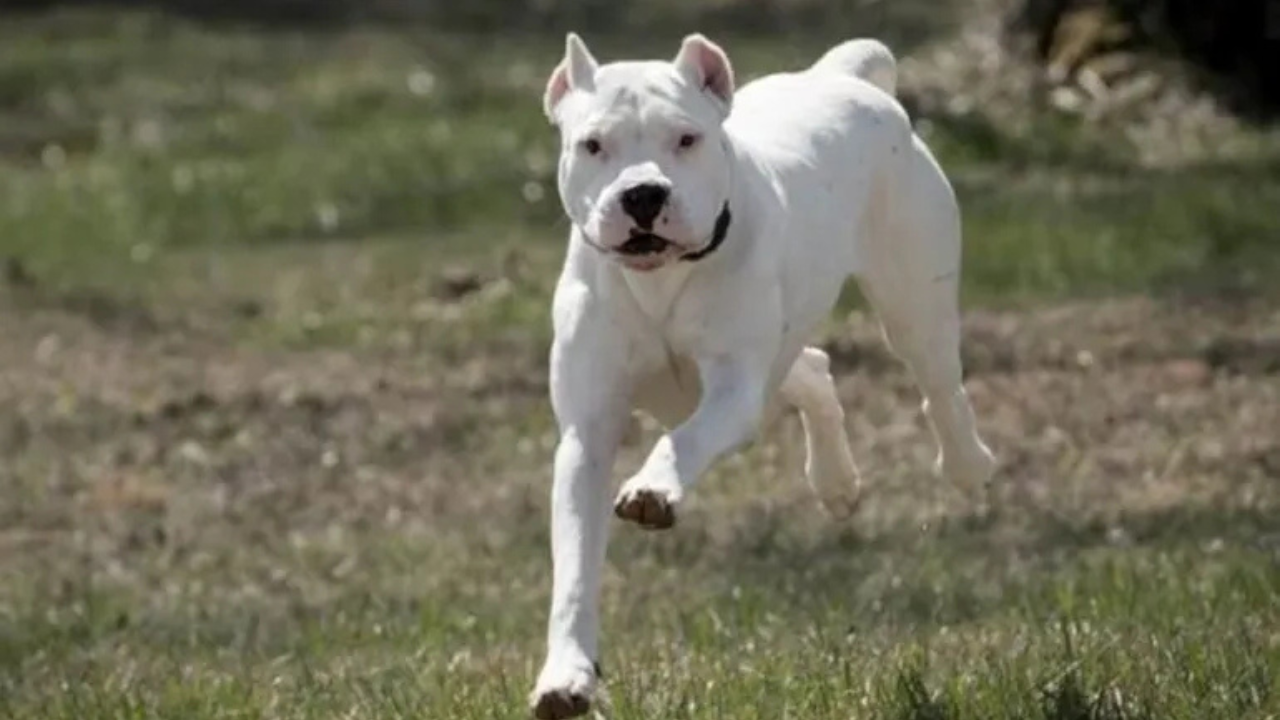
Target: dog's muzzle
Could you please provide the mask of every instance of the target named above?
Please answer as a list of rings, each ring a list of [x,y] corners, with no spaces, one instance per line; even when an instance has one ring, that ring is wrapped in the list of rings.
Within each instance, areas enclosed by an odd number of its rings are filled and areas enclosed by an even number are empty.
[[[620,203],[624,212],[633,219],[641,230],[652,230],[655,221],[664,209],[670,196],[670,190],[668,186],[658,183],[645,183],[631,187],[623,192],[620,198]]]
[[[651,232],[635,229],[627,241],[613,250],[613,252],[624,257],[639,260],[661,256],[678,247],[676,243]],[[679,255],[681,261],[695,261],[703,259],[718,249],[725,240],[732,216],[727,201],[716,219],[711,238],[701,249]]]

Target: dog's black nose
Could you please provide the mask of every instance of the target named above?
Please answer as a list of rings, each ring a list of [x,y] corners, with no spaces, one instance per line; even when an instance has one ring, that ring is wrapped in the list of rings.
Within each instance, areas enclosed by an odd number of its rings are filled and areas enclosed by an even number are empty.
[[[668,188],[663,185],[652,183],[646,183],[631,187],[622,193],[621,200],[621,205],[624,212],[635,220],[638,226],[643,229],[651,229],[655,219],[661,212],[668,199],[670,192]]]

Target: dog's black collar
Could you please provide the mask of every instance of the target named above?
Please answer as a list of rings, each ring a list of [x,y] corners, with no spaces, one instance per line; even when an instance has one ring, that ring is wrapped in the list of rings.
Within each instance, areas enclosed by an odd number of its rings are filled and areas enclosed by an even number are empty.
[[[712,237],[709,243],[703,248],[695,252],[684,255],[680,260],[687,261],[697,261],[706,257],[716,250],[725,240],[730,223],[731,217],[728,201],[726,201],[716,220]]]

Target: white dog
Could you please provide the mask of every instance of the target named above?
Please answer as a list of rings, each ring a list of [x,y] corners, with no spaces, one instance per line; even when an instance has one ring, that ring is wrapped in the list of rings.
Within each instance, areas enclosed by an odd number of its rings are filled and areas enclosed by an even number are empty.
[[[563,137],[558,176],[561,201],[573,225],[565,262],[554,297],[550,393],[561,436],[555,455],[551,538],[554,572],[547,657],[530,702],[537,719],[568,718],[587,712],[598,682],[598,595],[606,549],[610,477],[618,444],[633,407],[649,413],[667,428],[638,472],[625,482],[612,504],[615,515],[650,529],[672,527],[680,501],[714,460],[749,440],[780,401],[799,410],[807,441],[806,476],[828,507],[851,509],[859,484],[826,354],[805,344],[831,310],[847,278],[854,275],[880,318],[888,341],[909,367],[925,398],[923,408],[939,444],[938,469],[948,478],[971,487],[988,482],[996,462],[979,437],[960,375],[958,297],[961,246],[958,210],[950,184],[895,99],[896,63],[886,46],[865,38],[839,45],[803,72],[773,74],[735,90],[733,70],[723,50],[700,35],[686,37],[674,61],[618,62],[600,66],[577,35],[569,34],[564,58],[547,82],[543,108]]]

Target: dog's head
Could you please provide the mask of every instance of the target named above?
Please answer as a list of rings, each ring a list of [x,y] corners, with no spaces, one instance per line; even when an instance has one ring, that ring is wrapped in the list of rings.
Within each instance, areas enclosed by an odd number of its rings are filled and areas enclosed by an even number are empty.
[[[731,107],[734,85],[733,71],[725,52],[701,35],[688,36],[672,61],[626,61],[599,65],[578,35],[567,36],[565,57],[550,75],[544,97],[544,110],[561,133],[562,147],[558,168],[558,189],[566,212],[589,244],[635,270],[650,270],[705,249],[725,220],[732,164],[722,127]]]

